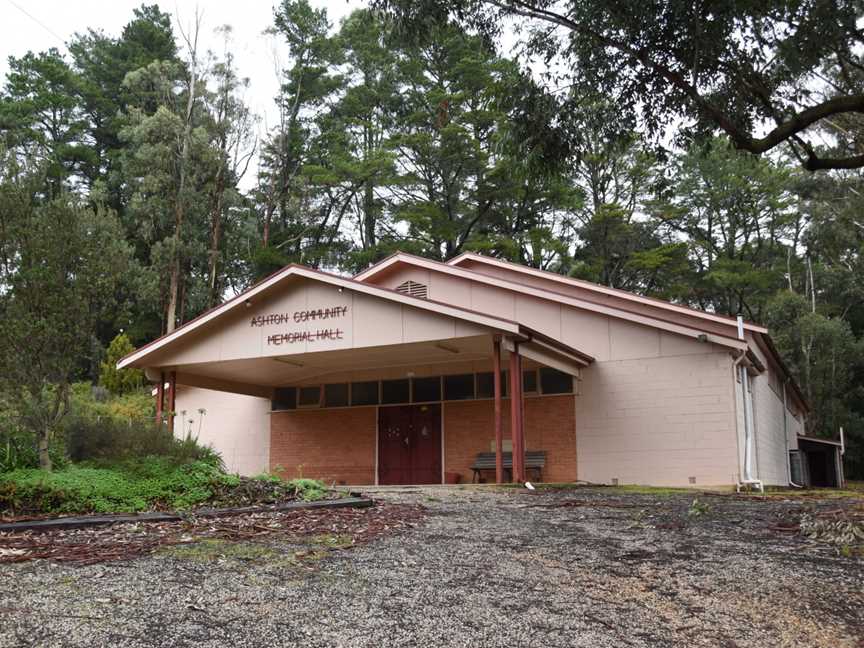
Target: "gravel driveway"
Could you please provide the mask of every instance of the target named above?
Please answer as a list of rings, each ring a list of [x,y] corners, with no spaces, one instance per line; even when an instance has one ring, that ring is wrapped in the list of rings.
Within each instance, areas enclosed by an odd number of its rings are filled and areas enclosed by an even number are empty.
[[[781,530],[804,509],[825,510],[856,503],[759,501],[703,496],[693,505],[693,495],[627,493],[612,488],[530,492],[432,488],[372,491],[377,499],[425,505],[429,515],[421,525],[356,547],[309,553],[316,559],[296,562],[297,544],[286,541],[239,545],[185,545],[133,560],[78,567],[41,561],[0,566],[0,646],[188,646],[192,647],[264,646],[473,646],[602,647],[607,646],[864,647],[864,559],[838,555],[835,548],[810,544],[798,534]]]

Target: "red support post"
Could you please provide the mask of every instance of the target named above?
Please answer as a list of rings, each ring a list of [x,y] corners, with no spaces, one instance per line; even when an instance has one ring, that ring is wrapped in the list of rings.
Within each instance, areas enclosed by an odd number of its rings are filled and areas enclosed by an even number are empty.
[[[164,386],[165,378],[164,373],[160,372],[159,375],[159,380],[156,389],[156,412],[155,421],[157,426],[161,425],[162,421],[164,405]]]
[[[496,449],[496,484],[503,484],[503,436],[502,413],[502,394],[501,371],[501,335],[496,335],[493,339],[493,369],[494,403],[494,422]]]
[[[522,383],[521,357],[518,351],[518,342],[514,341],[513,348],[510,352],[510,398],[511,420],[512,456],[512,482],[521,483],[524,479],[523,445],[522,438],[523,432]]]
[[[168,379],[168,428],[172,435],[174,434],[174,420],[176,408],[176,371],[170,371]]]

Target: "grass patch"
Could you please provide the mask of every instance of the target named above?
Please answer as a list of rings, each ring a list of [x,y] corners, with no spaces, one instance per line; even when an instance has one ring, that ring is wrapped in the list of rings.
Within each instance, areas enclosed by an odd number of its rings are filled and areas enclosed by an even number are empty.
[[[824,488],[796,489],[792,489],[780,487],[768,487],[763,495],[755,491],[749,494],[780,499],[846,499],[850,498],[859,499],[864,498],[864,491],[848,488],[844,489]]]
[[[347,548],[353,545],[353,537],[347,534],[333,534],[327,533],[313,536],[307,541],[313,545],[319,545],[331,549],[340,549]]]
[[[220,560],[228,560],[244,562],[261,563],[265,562],[272,565],[292,565],[297,563],[292,558],[266,545],[249,542],[236,542],[215,538],[209,538],[187,544],[167,546],[159,549],[158,553],[172,558],[191,561],[198,563],[211,563]]]

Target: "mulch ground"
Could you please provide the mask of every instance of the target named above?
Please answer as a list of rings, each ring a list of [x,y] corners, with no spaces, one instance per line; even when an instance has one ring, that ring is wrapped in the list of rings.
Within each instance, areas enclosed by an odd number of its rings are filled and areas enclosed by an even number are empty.
[[[864,500],[812,496],[788,498],[719,496],[697,493],[633,493],[611,488],[577,488],[558,491],[492,490],[431,487],[366,491],[382,504],[371,509],[303,512],[124,530],[119,527],[64,536],[16,538],[29,551],[53,551],[46,544],[59,544],[56,556],[0,566],[0,647],[221,648],[225,646],[331,648],[483,647],[488,648],[744,648],[862,648],[864,618],[864,543],[858,539]],[[130,548],[141,532],[143,548]],[[5,537],[5,549],[21,550]]]
[[[213,519],[189,517],[183,521],[122,523],[90,528],[39,532],[33,531],[0,533],[0,564],[43,559],[84,565],[114,560],[126,560],[150,553],[160,547],[189,543],[212,538],[233,541],[257,541],[277,536],[291,538],[328,534],[351,537],[351,546],[368,542],[384,534],[408,528],[422,521],[423,511],[419,505],[379,504],[370,508],[349,508],[326,510],[303,510],[287,512],[266,512]]]

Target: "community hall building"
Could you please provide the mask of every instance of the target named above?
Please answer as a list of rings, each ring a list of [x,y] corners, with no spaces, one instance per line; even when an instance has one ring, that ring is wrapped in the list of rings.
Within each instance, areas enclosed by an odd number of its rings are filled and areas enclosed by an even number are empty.
[[[475,254],[465,254],[444,263],[399,252],[351,278],[291,264],[243,293],[128,355],[117,366],[143,368],[156,387],[158,413],[167,416],[177,435],[191,434],[219,450],[231,470],[245,475],[269,471],[351,485],[461,483],[501,479],[686,486],[786,485],[791,482],[833,486],[843,483],[839,444],[804,436],[808,406],[762,326]]]

